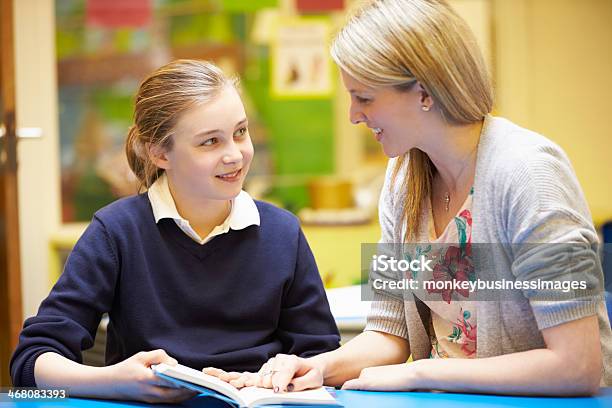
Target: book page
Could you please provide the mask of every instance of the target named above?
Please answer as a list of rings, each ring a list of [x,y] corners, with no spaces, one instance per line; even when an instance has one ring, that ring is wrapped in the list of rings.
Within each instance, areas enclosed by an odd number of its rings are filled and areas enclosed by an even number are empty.
[[[253,387],[247,387],[238,391],[247,407],[252,407],[258,405],[273,404],[277,405],[284,404],[303,404],[340,405],[323,387],[315,389],[302,391],[282,393],[274,393],[272,389]]]
[[[339,405],[331,395],[322,387],[316,389],[303,391],[282,393],[274,393],[272,389],[253,387],[247,387],[240,390],[226,382],[215,377],[189,367],[180,365],[172,366],[162,363],[151,367],[157,375],[185,386],[184,382],[194,384],[216,392],[233,400],[241,406],[252,406],[268,404],[305,404],[328,405]],[[197,387],[189,387],[200,391]]]
[[[230,398],[242,405],[246,404],[240,395],[238,389],[228,383],[217,378],[186,366],[179,365],[175,366],[171,366],[163,363],[151,367],[155,372],[161,374],[165,377],[175,378],[196,384],[217,392]]]

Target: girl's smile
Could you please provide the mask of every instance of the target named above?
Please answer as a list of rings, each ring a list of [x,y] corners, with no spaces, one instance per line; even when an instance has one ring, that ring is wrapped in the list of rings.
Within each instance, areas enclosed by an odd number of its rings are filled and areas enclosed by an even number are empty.
[[[238,170],[231,172],[218,175],[216,177],[225,182],[234,183],[242,180],[242,169],[238,169]]]

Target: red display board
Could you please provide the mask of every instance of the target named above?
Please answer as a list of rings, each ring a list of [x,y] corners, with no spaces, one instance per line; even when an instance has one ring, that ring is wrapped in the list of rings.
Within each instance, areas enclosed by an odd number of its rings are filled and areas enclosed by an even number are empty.
[[[297,0],[296,8],[298,12],[309,13],[334,11],[343,10],[344,6],[344,0]]]
[[[132,0],[128,1],[122,0],[87,0],[86,5],[86,19],[87,25],[93,26],[114,28],[119,27],[141,27],[149,24],[152,16],[152,0]]]

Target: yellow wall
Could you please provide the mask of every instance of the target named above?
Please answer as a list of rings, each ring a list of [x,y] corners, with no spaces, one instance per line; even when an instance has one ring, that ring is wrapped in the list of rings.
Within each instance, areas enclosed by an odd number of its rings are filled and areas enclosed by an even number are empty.
[[[610,104],[612,89],[612,0],[496,0],[494,8],[496,39],[494,48],[498,112],[502,115],[545,135],[559,144],[570,157],[586,196],[596,225],[612,218],[612,112]]]
[[[352,285],[359,283],[361,276],[362,261],[361,256],[361,244],[374,243],[378,242],[381,232],[377,217],[367,224],[347,226],[304,226],[303,230],[316,260],[323,281],[328,288]]]
[[[14,0],[14,19],[17,127],[41,127],[43,137],[35,139],[20,139],[18,145],[18,165],[21,261],[22,277],[23,308],[24,316],[34,315],[42,299],[48,294],[49,248],[48,238],[59,228],[60,218],[59,150],[55,45],[54,0]]]

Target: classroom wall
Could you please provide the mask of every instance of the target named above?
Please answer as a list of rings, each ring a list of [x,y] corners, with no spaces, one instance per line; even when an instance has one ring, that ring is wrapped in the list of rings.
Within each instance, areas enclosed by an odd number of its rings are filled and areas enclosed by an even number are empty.
[[[21,139],[18,144],[18,172],[21,252],[23,311],[26,317],[36,313],[39,303],[48,293],[48,272],[49,268],[48,253],[48,237],[58,229],[60,220],[59,151],[55,51],[55,37],[53,0],[14,0],[15,57],[17,126],[22,127],[41,127],[44,133],[40,139]]]
[[[607,98],[612,88],[612,24],[612,0],[491,0],[493,20],[492,58],[495,75],[498,113],[548,136],[565,149],[573,163],[588,200],[596,223],[612,217],[612,201],[610,197],[612,182],[610,138],[612,131]],[[59,152],[53,0],[19,0],[14,3],[15,24],[18,126],[43,127],[43,138],[33,140],[20,140],[18,148],[19,172],[19,190],[22,278],[25,317],[34,314],[40,302],[47,295],[49,266],[48,238],[60,228]],[[335,154],[339,172],[350,173],[357,165],[352,158],[359,154],[351,140],[354,131],[346,118],[347,100],[341,95],[336,116],[342,121],[334,125],[338,133],[344,135],[342,145],[336,140]],[[344,145],[344,152],[337,148]]]
[[[584,191],[596,225],[612,219],[612,120],[610,116],[610,97],[612,86],[612,0],[496,0],[494,9],[496,38],[494,49],[496,56],[497,106],[499,113],[545,135],[559,144],[566,152],[571,160]]]

